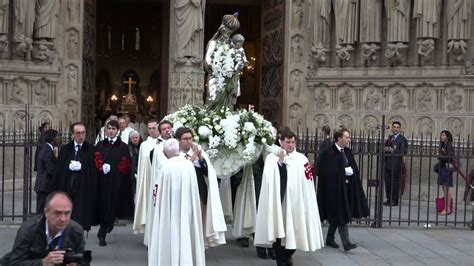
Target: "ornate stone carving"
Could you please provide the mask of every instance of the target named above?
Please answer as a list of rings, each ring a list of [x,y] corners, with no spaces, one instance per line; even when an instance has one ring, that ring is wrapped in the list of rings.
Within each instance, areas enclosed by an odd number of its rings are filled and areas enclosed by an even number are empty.
[[[13,131],[18,132],[22,133],[26,131],[25,130],[26,124],[25,126],[26,120],[25,121],[26,117],[25,111],[18,111],[14,113],[13,118],[12,125],[10,129],[15,130]]]
[[[300,35],[296,35],[292,37],[291,42],[291,62],[296,63],[300,63],[302,62],[303,54],[303,37]]]
[[[34,38],[39,40],[49,42],[56,37],[57,20],[60,6],[60,0],[36,0],[35,11]]]
[[[432,136],[435,125],[434,121],[431,118],[427,117],[419,117],[416,122],[418,135],[419,137],[428,138]]]
[[[407,108],[406,102],[407,100],[407,94],[406,89],[404,89],[399,87],[395,87],[391,89],[390,90],[390,94],[389,101],[391,109],[392,110],[397,111],[406,110]]]
[[[278,120],[279,114],[280,106],[278,102],[274,100],[264,100],[262,103],[262,113],[266,120],[270,121],[271,122],[275,122]]]
[[[68,0],[67,5],[67,10],[68,18],[69,22],[73,23],[77,23],[80,22],[80,4],[81,0]]]
[[[363,125],[363,129],[368,132],[372,133],[376,132],[379,128],[379,123],[378,119],[374,116],[370,115],[368,115],[364,117],[362,121]]]
[[[9,44],[7,35],[9,31],[9,0],[0,0],[0,52],[4,52],[8,51],[8,44]]]
[[[339,108],[345,110],[349,110],[354,108],[354,101],[352,92],[350,88],[348,87],[343,87],[338,89]]]
[[[464,133],[464,124],[459,118],[451,117],[445,121],[445,123],[453,135],[453,137],[456,137]]]
[[[275,9],[268,11],[264,16],[263,22],[263,26],[266,31],[271,31],[277,29],[280,25],[282,21],[282,14],[281,10],[277,9]]]
[[[44,110],[45,111],[41,111],[38,118],[38,124],[41,124],[45,122],[53,122],[53,116],[51,112]]]
[[[330,51],[331,25],[331,16],[330,18],[331,10],[331,0],[316,0],[312,2],[312,8],[310,13],[311,19],[313,22],[313,38],[311,46],[312,58],[315,62],[317,64],[326,62],[327,58],[326,53]]]
[[[450,87],[452,88],[447,88],[446,93],[445,91],[446,103],[446,110],[452,112],[459,111],[463,110],[463,102],[462,104],[463,99],[462,94],[458,93],[456,88]]]
[[[280,29],[272,33],[265,36],[263,42],[263,58],[264,64],[266,64],[276,62],[280,62],[283,58],[283,35]]]
[[[418,48],[417,52],[421,57],[422,62],[429,62],[433,61],[433,59],[435,48],[435,44],[434,39],[419,39],[417,42]]]
[[[386,123],[387,123],[387,128],[390,128],[393,122],[397,121],[401,123],[402,127],[402,131],[404,131],[404,132],[408,130],[407,125],[408,125],[405,119],[402,117],[398,115],[396,115],[389,118]]]
[[[416,37],[424,39],[428,38],[435,39],[439,38],[440,26],[440,17],[442,2],[442,0],[414,0],[413,18],[414,18],[416,25]]]
[[[471,35],[472,19],[471,8],[472,0],[458,0],[456,1],[445,1],[447,18],[448,23],[447,28],[447,38],[448,42],[452,40],[458,41],[462,40],[466,41],[470,39]]]
[[[348,50],[353,50],[355,42],[357,41],[357,32],[359,19],[358,14],[359,6],[358,8],[359,1],[333,0],[333,4],[335,17],[336,31],[336,43],[342,47],[346,48]]]
[[[282,4],[284,0],[263,0],[263,5],[265,8],[266,9],[274,8],[277,7],[277,6]]]
[[[381,110],[382,103],[382,99],[383,97],[379,91],[379,90],[374,87],[369,87],[371,88],[366,88],[364,94],[364,106],[366,110]]]
[[[271,67],[267,67],[263,68],[263,79],[262,84],[263,82],[262,94],[263,96],[268,97],[274,98],[278,96],[280,92],[281,85],[280,84],[282,72],[282,66],[269,66]]]
[[[402,62],[403,60],[402,52],[399,50],[404,50],[409,46],[405,44],[401,43],[388,43],[384,54],[385,56],[388,60],[390,64],[395,65],[396,65]]]
[[[304,16],[304,0],[293,0],[292,9],[292,25],[293,29],[300,30],[303,28],[304,24],[303,20]]]
[[[48,102],[49,96],[49,86],[48,82],[43,79],[42,79],[35,83],[33,88],[34,94],[34,100],[35,104],[41,106],[47,105],[50,103]]]
[[[463,40],[458,40],[460,41],[454,40],[450,40],[448,43],[448,52],[454,60],[459,62],[463,61],[466,51],[468,47],[467,43]]]
[[[297,103],[293,103],[293,104],[289,106],[289,122],[290,128],[294,131],[295,131],[299,128],[300,132],[302,129],[303,124],[302,117],[302,109],[303,109],[301,105]]]
[[[385,0],[385,8],[387,19],[387,40],[388,44],[385,52],[385,56],[391,64],[397,64],[401,62],[402,58],[400,50],[405,49],[409,46],[405,45],[409,42],[410,11],[411,5],[411,0]]]
[[[78,69],[75,65],[71,64],[67,66],[66,71],[66,75],[67,83],[66,81],[67,92],[75,94],[78,94],[79,90],[78,89]]]
[[[28,89],[28,84],[25,80],[21,78],[16,78],[12,83],[12,85],[10,97],[10,104],[25,104],[27,103]]]
[[[340,116],[339,116],[337,121],[336,128],[343,127],[348,128],[349,130],[353,129],[353,118],[351,116],[347,115],[342,115]]]
[[[329,107],[329,104],[327,100],[327,86],[315,86],[314,95],[314,105],[315,109],[323,110]]]
[[[318,114],[313,117],[313,121],[312,124],[313,124],[312,128],[316,128],[318,132],[324,126],[329,126],[329,120],[327,116],[323,114]]]
[[[73,123],[77,122],[79,120],[78,113],[78,105],[76,101],[72,100],[67,100],[65,103],[65,112],[64,116],[65,126],[68,127]]]
[[[204,87],[202,86],[204,81],[204,76],[201,70],[198,70],[190,66],[183,65],[175,68],[175,72],[171,73],[171,80],[170,87],[172,94],[170,94],[170,100],[171,106],[168,107],[172,112],[187,104],[191,104],[199,106],[203,106],[203,100],[202,96],[204,93]]]
[[[361,5],[360,10],[360,42],[362,43],[361,48],[362,55],[364,60],[369,61],[375,61],[377,58],[377,52],[380,48],[379,44],[381,41],[382,12],[382,1],[378,0],[361,0],[360,5]]]
[[[290,92],[291,96],[295,98],[299,98],[303,84],[303,82],[302,71],[298,69],[294,70],[293,70],[290,75]]]
[[[417,110],[422,111],[428,111],[433,110],[433,101],[434,99],[431,92],[432,88],[433,87],[428,87],[426,86],[421,89],[422,90],[417,92]]]
[[[66,32],[67,40],[66,39],[67,45],[66,44],[67,51],[67,58],[70,59],[78,59],[79,57],[79,32],[75,29],[71,28]]]
[[[173,7],[174,9],[177,34],[175,34],[176,42],[177,45],[175,61],[178,63],[184,63],[189,60],[192,63],[198,63],[202,62],[203,58],[204,30],[204,24],[203,17],[205,6],[201,0],[176,0]]]
[[[33,27],[35,19],[35,1],[14,0],[13,4],[14,10],[14,17],[15,19],[13,27],[14,33],[14,46],[13,50],[15,57],[31,61],[31,52],[33,48]]]
[[[34,44],[32,54],[32,58],[33,58],[41,62],[49,62],[53,52],[52,53],[53,44],[48,42],[38,41],[37,40]]]

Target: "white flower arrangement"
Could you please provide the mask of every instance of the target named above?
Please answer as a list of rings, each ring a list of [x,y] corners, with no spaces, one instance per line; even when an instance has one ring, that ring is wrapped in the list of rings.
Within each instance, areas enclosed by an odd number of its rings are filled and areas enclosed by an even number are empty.
[[[236,173],[246,164],[254,162],[260,155],[265,144],[271,145],[273,128],[271,123],[263,118],[260,114],[242,109],[238,111],[230,111],[230,109],[224,107],[220,110],[216,111],[210,111],[201,107],[186,105],[177,111],[165,117],[165,119],[171,121],[175,130],[183,126],[189,127],[193,133],[194,140],[202,146],[212,160],[217,172],[218,176],[230,176]]]
[[[214,52],[212,54],[210,66],[212,71],[212,75],[216,80],[215,89],[211,89],[209,92],[209,96],[210,100],[215,100],[218,94],[226,89],[225,87],[229,82],[232,78],[235,71],[234,69],[235,49],[227,43],[220,43],[216,43]]]

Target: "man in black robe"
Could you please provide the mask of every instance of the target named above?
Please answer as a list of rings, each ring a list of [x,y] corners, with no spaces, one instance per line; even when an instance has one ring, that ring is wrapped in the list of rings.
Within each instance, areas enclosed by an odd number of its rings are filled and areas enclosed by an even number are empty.
[[[72,199],[74,207],[71,218],[79,223],[88,232],[94,222],[97,191],[97,173],[94,161],[93,146],[86,141],[86,128],[82,123],[78,122],[71,125],[71,131],[73,135],[73,140],[62,146],[59,152],[56,165],[54,180],[56,187],[55,189],[68,193]]]
[[[357,247],[357,245],[350,242],[349,237],[347,224],[354,218],[368,217],[369,213],[367,202],[362,186],[357,165],[351,150],[348,148],[350,143],[350,132],[346,129],[340,129],[334,133],[334,144],[322,153],[318,172],[319,176],[317,192],[317,197],[321,221],[328,220],[329,224],[326,241],[326,245],[335,248],[339,248],[339,246],[335,241],[335,232],[338,228],[343,245],[344,250],[348,251]]]
[[[99,245],[104,246],[107,244],[105,240],[106,234],[111,232],[116,218],[127,218],[133,216],[133,200],[130,177],[131,169],[131,163],[130,156],[127,145],[118,138],[118,133],[119,125],[117,121],[111,120],[106,125],[106,132],[107,138],[97,144],[95,154],[95,165],[98,172],[99,185],[98,188],[98,218],[100,226],[98,233]]]

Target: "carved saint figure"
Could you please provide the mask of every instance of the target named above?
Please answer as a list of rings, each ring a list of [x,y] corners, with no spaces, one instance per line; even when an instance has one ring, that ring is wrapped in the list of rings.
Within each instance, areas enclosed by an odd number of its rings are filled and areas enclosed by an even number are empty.
[[[68,32],[67,49],[67,55],[68,59],[76,59],[78,58],[79,48],[79,38],[78,34],[75,30],[71,30]]]
[[[447,6],[447,18],[448,22],[447,33],[447,40],[469,40],[471,35],[472,19],[471,8],[472,0],[452,0],[450,1],[445,1],[445,5]]]
[[[358,0],[333,0],[334,12],[336,20],[336,40],[337,44],[344,45],[348,48],[352,48],[353,44],[357,41],[358,25],[359,19],[358,14],[359,4]]]
[[[8,18],[9,12],[9,0],[0,0],[0,35],[4,34],[8,34],[8,29],[9,25],[8,21],[9,17]]]
[[[74,101],[70,100],[66,102],[66,109],[65,116],[66,126],[68,126],[77,121],[77,105]]]
[[[380,96],[375,90],[375,88],[371,88],[368,94],[367,95],[366,100],[364,105],[367,110],[374,110],[379,108],[380,104]]]
[[[342,109],[349,109],[353,107],[354,106],[352,96],[352,94],[348,88],[346,88],[340,93],[339,98],[339,99],[341,103]]]
[[[338,127],[344,127],[350,129],[353,127],[353,118],[348,115],[341,115],[338,120]]]
[[[327,98],[326,93],[324,88],[320,88],[322,89],[319,89],[319,94],[316,94],[314,100],[316,109],[324,109],[330,105],[327,102]]]
[[[48,86],[46,83],[42,82],[41,81],[35,89],[35,93],[37,98],[37,101],[36,101],[38,105],[46,105],[48,101]]]
[[[302,85],[302,78],[299,70],[295,70],[291,73],[290,84],[290,91],[292,92],[292,96],[296,98],[299,98]]]
[[[301,39],[302,39],[300,35],[297,35],[292,38],[291,50],[291,54],[293,62],[298,63],[302,62],[303,52],[302,44],[301,43]]]
[[[194,64],[202,61],[203,56],[202,56],[204,32],[203,14],[205,6],[201,0],[176,0],[174,3],[174,9],[176,16],[177,29],[176,40],[177,47],[176,58],[178,62],[182,61],[186,58],[190,59]]]
[[[21,87],[16,80],[15,82],[14,80],[13,84],[11,96],[11,98],[10,98],[12,103],[22,104],[26,103],[25,94],[25,88]]]
[[[381,41],[382,12],[382,0],[361,0],[360,5],[360,43],[380,43]]]
[[[440,26],[440,17],[442,1],[440,0],[415,0],[414,4],[413,17],[416,22],[416,38],[431,38],[435,39],[439,38]]]
[[[73,23],[78,22],[79,22],[80,10],[80,0],[68,0],[67,5],[67,9],[69,21]]]
[[[313,46],[320,47],[328,49],[330,45],[331,23],[331,16],[330,18],[331,10],[331,0],[314,0],[312,3],[312,9],[310,13],[310,21],[313,21]]]
[[[14,34],[15,38],[32,38],[34,28],[33,27],[35,20],[35,2],[30,0],[14,0],[14,15],[15,19],[14,28]]]
[[[402,92],[400,88],[396,88],[393,92],[392,97],[393,101],[391,105],[392,109],[395,110],[399,110],[406,107],[405,103],[405,97]]]
[[[243,69],[249,65],[249,61],[247,59],[244,48],[243,49],[243,44],[245,40],[244,36],[240,34],[234,34],[236,35],[232,36],[232,41],[234,46],[235,54],[235,73],[233,79],[234,79],[234,83],[237,89],[236,93],[236,97],[239,97],[241,95],[240,80],[240,73]],[[232,104],[236,104],[236,101],[235,103]]]
[[[459,137],[459,135],[463,133],[464,127],[464,125],[462,121],[457,118],[452,118],[454,117],[447,119],[448,128],[450,129],[454,136]]]
[[[371,132],[376,131],[378,126],[378,122],[376,118],[373,116],[368,116],[363,119],[364,128],[365,130]]]
[[[34,37],[40,39],[54,39],[56,36],[56,32],[57,22],[60,4],[60,0],[36,0],[36,6],[35,10],[36,12],[36,16],[34,26]]]
[[[432,97],[430,91],[428,87],[424,87],[422,91],[418,96],[418,101],[419,109],[422,111],[427,111],[431,109],[432,108],[431,104],[432,100]]]
[[[456,94],[456,89],[452,88],[449,92],[446,93],[446,97],[449,102],[448,106],[447,104],[447,109],[450,111],[458,111],[463,109],[462,101],[462,97],[460,94]]]
[[[289,109],[290,124],[290,128],[294,131],[296,131],[298,127],[301,128],[302,124],[301,116],[302,112],[302,108],[300,104],[295,103],[291,105]]]
[[[303,26],[304,6],[303,0],[294,0],[293,3],[292,25],[292,27],[295,29],[301,29]]]
[[[74,65],[70,65],[68,66],[67,79],[67,89],[69,92],[76,93],[78,92],[77,77],[77,70],[75,66]]]
[[[423,138],[428,138],[432,135],[434,126],[434,123],[430,118],[426,117],[421,117],[417,122],[418,127],[418,131],[420,135],[420,137],[423,136]]]
[[[385,6],[387,17],[387,42],[404,43],[409,43],[409,33],[410,11],[410,0],[385,0]]]
[[[328,126],[329,125],[329,121],[326,115],[321,114],[317,114],[319,115],[314,116],[313,120],[314,122],[313,128],[320,129],[324,126]]]

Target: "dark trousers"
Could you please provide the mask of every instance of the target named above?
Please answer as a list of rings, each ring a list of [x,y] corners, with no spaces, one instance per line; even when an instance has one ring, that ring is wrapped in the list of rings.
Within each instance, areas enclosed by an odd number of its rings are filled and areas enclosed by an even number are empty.
[[[394,203],[394,204],[398,204],[399,198],[399,190],[401,178],[401,171],[400,169],[396,169],[390,170],[392,169],[385,168],[385,175],[384,180],[385,184],[386,196],[388,201]]]
[[[47,196],[49,193],[47,192],[36,192],[37,198],[36,208],[36,212],[37,214],[42,213],[44,212],[45,202],[45,200]]]
[[[275,251],[277,266],[289,266],[293,265],[291,257],[295,252],[295,250],[286,249],[285,247],[281,245],[281,239],[277,239],[273,244],[273,248]]]
[[[105,223],[101,223],[97,235],[99,238],[101,237],[105,238],[108,232],[109,234],[113,229],[114,225],[113,224],[111,225]]]
[[[337,230],[338,228],[341,239],[343,246],[346,246],[352,243],[350,242],[349,237],[348,228],[347,224],[341,225],[334,224],[330,224],[328,230],[327,234],[326,241],[335,239],[335,236],[336,228]]]

